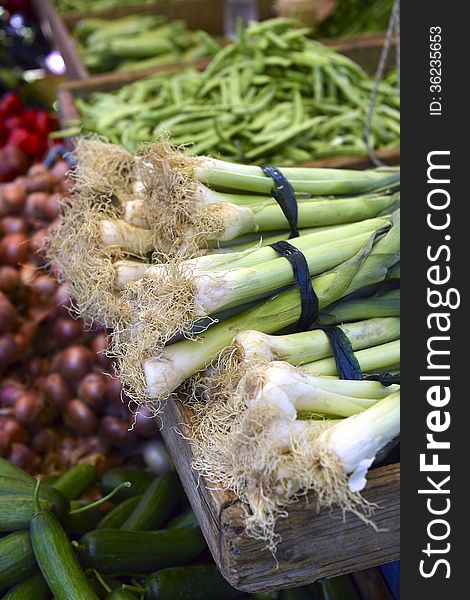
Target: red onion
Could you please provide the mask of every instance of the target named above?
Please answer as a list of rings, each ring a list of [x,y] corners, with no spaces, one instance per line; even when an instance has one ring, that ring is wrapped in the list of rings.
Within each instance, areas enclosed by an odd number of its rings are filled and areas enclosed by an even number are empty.
[[[17,400],[15,404],[15,418],[21,425],[28,426],[32,426],[38,423],[41,416],[42,411],[44,407],[44,403],[38,393],[33,391],[25,391]]]
[[[48,199],[48,194],[41,192],[36,192],[30,194],[27,198],[25,206],[23,212],[24,216],[29,219],[43,219],[47,218],[47,210],[46,206]]]
[[[56,432],[51,428],[44,428],[35,433],[32,439],[31,444],[31,448],[36,452],[42,453],[49,451],[55,447],[58,440],[58,436]]]
[[[54,221],[59,215],[61,211],[60,194],[50,194],[47,199],[44,206],[45,213],[47,217],[50,221]]]
[[[8,216],[3,218],[0,222],[0,232],[5,234],[12,233],[27,233],[28,229],[27,224],[23,217],[15,216]]]
[[[28,172],[27,177],[27,189],[29,193],[34,192],[51,192],[54,182],[52,177],[48,169],[44,165],[40,164],[36,164],[31,167]]]
[[[16,361],[18,357],[18,347],[14,337],[10,334],[6,334],[1,336],[0,337],[0,371],[1,371]]]
[[[56,183],[61,184],[66,178],[66,174],[69,172],[70,168],[66,160],[58,160],[51,169],[51,173]]]
[[[29,249],[28,246],[28,237],[24,234],[16,233],[12,233],[6,235],[0,242],[0,261],[4,264],[15,266],[20,263],[23,263],[27,258]]]
[[[45,359],[39,356],[35,356],[31,358],[27,365],[27,371],[30,377],[35,380],[39,377],[44,374],[46,368]]]
[[[30,239],[29,248],[31,253],[32,253],[40,259],[43,260],[45,259],[45,240],[48,234],[47,228],[38,229]]]
[[[83,324],[81,320],[75,320],[69,317],[61,317],[56,320],[54,324],[53,331],[54,337],[60,345],[66,345],[76,340],[82,334],[83,328]]]
[[[51,298],[56,291],[57,285],[55,278],[51,276],[44,273],[40,273],[35,276],[30,283],[31,290],[39,300],[46,300]]]
[[[30,449],[26,445],[18,443],[13,443],[11,447],[11,451],[8,458],[9,462],[19,467],[24,470],[29,471],[33,470],[37,465],[37,457],[35,453]]]
[[[140,406],[135,415],[129,412],[129,426],[134,426],[134,430],[138,436],[146,438],[155,436],[159,428],[159,424],[156,418],[145,406]]]
[[[92,351],[96,354],[96,360],[100,366],[109,371],[113,371],[112,370],[113,361],[107,357],[105,353],[108,347],[108,337],[106,333],[100,332],[94,337],[92,341],[91,346]]]
[[[20,383],[14,379],[5,379],[0,382],[0,407],[13,407],[15,403],[19,396],[23,393],[24,389]]]
[[[10,443],[16,442],[21,443],[27,443],[30,438],[28,431],[21,426],[14,418],[9,417],[0,421],[0,430],[7,436]]]
[[[56,290],[53,301],[54,305],[58,307],[58,312],[68,315],[70,307],[70,299],[68,291],[66,284],[60,284]]]
[[[20,278],[18,270],[14,267],[5,265],[6,266],[0,266],[0,290],[6,294],[10,295],[14,294],[17,290],[20,284]]]
[[[77,389],[78,397],[88,404],[93,407],[100,407],[105,400],[106,388],[106,383],[103,376],[96,373],[88,373],[81,381]]]
[[[0,334],[7,333],[11,331],[14,327],[19,316],[17,311],[8,298],[3,292],[0,292]]]
[[[20,213],[22,210],[26,201],[26,188],[25,183],[15,180],[14,182],[6,184],[3,188],[2,194],[8,213]]]
[[[111,444],[119,446],[126,446],[134,444],[137,442],[137,436],[133,431],[129,431],[126,421],[117,418],[106,414],[101,420],[100,427],[100,432]]]
[[[110,403],[115,404],[122,405],[121,395],[122,397],[122,387],[120,379],[112,376],[105,376],[106,388],[106,398]]]
[[[97,429],[97,418],[94,413],[88,405],[79,399],[73,399],[68,405],[66,411],[66,422],[69,427],[82,434],[91,434]]]
[[[71,398],[71,392],[65,379],[58,373],[50,373],[45,379],[42,386],[44,393],[57,409],[65,409]]]
[[[24,285],[29,286],[38,273],[38,268],[33,262],[29,261],[21,265],[20,272],[20,277],[21,281]]]
[[[65,349],[62,353],[59,371],[67,380],[77,380],[82,378],[91,368],[93,355],[87,347],[82,345],[74,345]]]

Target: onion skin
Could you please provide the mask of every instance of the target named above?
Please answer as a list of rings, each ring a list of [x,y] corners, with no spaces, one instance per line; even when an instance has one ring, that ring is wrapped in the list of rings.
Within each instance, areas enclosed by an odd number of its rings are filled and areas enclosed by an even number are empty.
[[[15,266],[26,261],[29,251],[28,236],[20,233],[12,233],[6,235],[0,242],[0,262],[5,265]]]
[[[10,334],[7,334],[0,336],[0,373],[7,367],[14,363],[18,357],[18,347],[14,337]]]

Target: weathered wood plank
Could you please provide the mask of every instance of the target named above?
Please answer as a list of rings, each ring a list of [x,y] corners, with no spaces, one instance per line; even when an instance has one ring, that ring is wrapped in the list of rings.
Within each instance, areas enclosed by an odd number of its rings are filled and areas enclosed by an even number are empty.
[[[277,552],[278,564],[260,542],[248,537],[244,531],[243,522],[243,508],[238,500],[231,495],[208,487],[191,467],[192,455],[189,443],[179,432],[184,432],[186,424],[190,422],[192,412],[179,401],[167,403],[164,413],[162,433],[213,556],[221,571],[228,581],[238,589],[249,592],[279,589],[307,584],[317,579],[355,571],[394,560],[399,557],[399,464],[375,469],[369,474],[369,482],[364,494],[368,500],[380,504],[373,519],[381,531],[377,531],[349,513],[344,520],[340,510],[317,512],[312,498],[306,498],[291,507],[288,518],[279,520],[277,530],[282,539]]]

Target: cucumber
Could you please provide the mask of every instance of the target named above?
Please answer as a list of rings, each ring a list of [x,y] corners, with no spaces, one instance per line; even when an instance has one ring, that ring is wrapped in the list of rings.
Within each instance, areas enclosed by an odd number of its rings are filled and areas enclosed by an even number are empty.
[[[80,554],[86,565],[104,573],[129,572],[139,573],[187,563],[198,557],[206,547],[205,541],[199,528],[188,528],[154,531],[127,531],[120,529],[99,529],[85,534],[81,539],[78,548]]]
[[[215,565],[198,565],[194,566],[173,567],[161,570],[148,577],[146,581],[146,599],[151,600],[228,600],[239,597],[244,594],[232,587],[222,576]]]
[[[144,493],[148,486],[153,482],[156,477],[153,473],[140,469],[132,467],[111,469],[105,472],[101,480],[101,489],[105,495],[109,493],[113,490],[120,484],[128,480],[132,484],[130,488],[124,488],[119,491],[114,498],[118,502],[140,494]]]
[[[2,599],[3,600],[48,600],[50,593],[49,587],[40,573],[38,573],[21,582],[10,589]]]
[[[98,596],[94,592],[81,567],[75,555],[71,544],[64,530],[52,512],[41,510],[35,515],[31,521],[30,529],[32,546],[37,563],[53,595],[56,600],[98,600]]]
[[[33,500],[31,496],[16,495],[14,496],[0,496],[0,532],[11,532],[29,528],[30,521],[36,512]],[[41,506],[52,511],[52,504],[47,501],[42,501]]]
[[[18,467],[10,463],[6,460],[0,457],[0,476],[5,476],[10,478],[17,479],[35,484],[35,478],[31,475],[25,471]]]
[[[134,510],[139,503],[143,495],[137,495],[125,500],[113,508],[101,519],[97,525],[97,529],[107,528],[116,529],[120,528],[122,525]]]
[[[138,531],[159,529],[166,523],[178,500],[179,482],[178,478],[175,472],[170,472],[157,478],[148,486],[141,499],[133,511],[122,525],[122,529]]]
[[[199,527],[198,522],[192,510],[187,510],[189,511],[184,512],[173,519],[169,522],[166,528],[168,529],[175,528],[184,528]]]
[[[53,488],[61,492],[70,500],[75,500],[81,497],[84,492],[91,486],[96,476],[96,466],[89,463],[81,463],[76,465],[57,479],[52,485]]]
[[[12,533],[0,539],[0,592],[20,582],[34,572],[36,568],[36,563],[31,543],[29,531],[21,531]]]
[[[36,481],[33,477],[32,481],[24,481],[15,479],[8,477],[0,476],[0,496],[30,496],[32,499],[36,485]],[[59,514],[66,514],[69,510],[70,504],[67,498],[58,490],[56,490],[46,485],[41,484],[40,493],[39,495],[41,500],[45,500],[50,502]]]

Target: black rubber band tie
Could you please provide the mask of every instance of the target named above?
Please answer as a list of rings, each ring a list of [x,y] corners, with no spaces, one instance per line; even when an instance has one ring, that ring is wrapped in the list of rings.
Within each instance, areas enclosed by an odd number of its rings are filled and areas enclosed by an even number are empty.
[[[326,326],[321,328],[327,336],[333,349],[333,355],[335,360],[337,372],[340,379],[351,380],[363,380],[363,374],[356,356],[353,350],[351,342],[342,329],[336,326]]]
[[[297,201],[294,190],[287,179],[277,167],[265,166],[261,168],[264,173],[274,181],[276,187],[271,189],[271,195],[278,203],[290,226],[290,232],[289,239],[299,237],[298,226],[298,208]]]
[[[295,280],[300,292],[301,300],[301,314],[299,320],[294,326],[294,331],[305,331],[318,319],[319,313],[319,301],[313,287],[306,258],[301,251],[293,246],[287,241],[282,240],[269,245],[276,251],[290,262],[293,270]]]
[[[400,385],[400,373],[392,374],[385,372],[381,372],[383,373],[372,374],[364,377],[365,380],[374,381],[379,381],[382,385],[387,387],[396,384]]]

